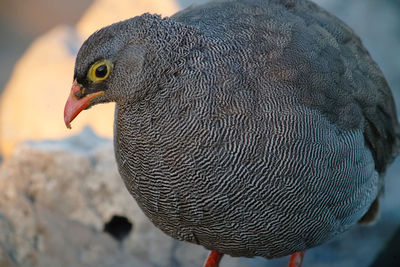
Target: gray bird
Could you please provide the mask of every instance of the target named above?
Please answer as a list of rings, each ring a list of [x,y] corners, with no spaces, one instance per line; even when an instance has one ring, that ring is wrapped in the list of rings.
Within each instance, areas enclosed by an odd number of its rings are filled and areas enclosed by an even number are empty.
[[[201,245],[213,252],[206,266],[216,266],[224,253],[237,257],[261,256],[271,258],[294,254],[294,261],[301,262],[302,252],[334,238],[360,222],[366,223],[374,220],[378,211],[378,198],[383,187],[383,174],[399,151],[399,129],[394,102],[385,78],[355,33],[343,22],[308,0],[224,0],[188,8],[170,17],[146,14],[111,25],[96,32],[85,41],[77,55],[72,90],[65,107],[64,117],[67,128],[80,111],[100,103],[116,101],[114,145],[119,171],[129,191],[155,226],[176,239]]]

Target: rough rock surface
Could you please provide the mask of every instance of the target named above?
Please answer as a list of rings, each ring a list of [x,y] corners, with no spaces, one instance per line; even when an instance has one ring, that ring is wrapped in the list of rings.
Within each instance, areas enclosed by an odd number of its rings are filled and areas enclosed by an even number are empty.
[[[50,266],[128,266],[201,266],[207,254],[202,247],[173,240],[152,225],[126,190],[118,173],[114,158],[113,146],[110,140],[96,137],[91,130],[86,129],[80,135],[57,141],[26,142],[19,145],[0,167],[0,266]],[[396,175],[400,170],[397,166],[388,170],[388,185],[382,202],[383,210],[381,218],[375,226],[354,228],[342,238],[306,252],[305,266],[369,266],[400,223],[400,204],[397,200],[396,189],[400,187],[400,182]],[[274,260],[235,258],[224,256],[221,266],[286,266],[288,257]],[[119,216],[128,220],[132,225],[132,231],[123,231],[124,225],[117,223],[114,227],[118,230],[114,235],[124,240],[119,241],[108,232],[104,232],[105,226],[114,216]]]
[[[207,254],[206,250],[199,246],[175,241],[154,227],[141,211],[125,187],[117,171],[112,144],[110,140],[96,137],[91,130],[85,129],[81,134],[61,141],[26,142],[18,145],[9,158],[0,167],[0,266],[142,266],[201,266]],[[111,221],[114,216],[119,216],[127,219],[132,225],[132,230],[128,233],[121,233],[122,225],[115,225],[119,234],[126,236],[121,242],[104,231],[105,224]],[[226,259],[226,266],[237,266],[238,259]]]
[[[60,141],[27,142],[16,147],[12,154],[0,168],[0,266],[196,266],[200,266],[208,253],[201,247],[173,240],[154,227],[142,213],[125,188],[117,172],[111,140],[98,139],[89,129],[80,135]],[[104,231],[104,227],[115,215],[123,217],[133,224],[132,229],[121,243]]]

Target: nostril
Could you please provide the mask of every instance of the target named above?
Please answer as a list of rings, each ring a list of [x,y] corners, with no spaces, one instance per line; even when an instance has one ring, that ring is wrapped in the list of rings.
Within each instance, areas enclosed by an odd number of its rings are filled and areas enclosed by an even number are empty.
[[[125,216],[121,216],[115,215],[111,218],[111,220],[105,223],[104,226],[104,232],[108,233],[115,239],[120,242],[124,240],[130,233],[131,232],[133,227],[133,223],[128,220]]]

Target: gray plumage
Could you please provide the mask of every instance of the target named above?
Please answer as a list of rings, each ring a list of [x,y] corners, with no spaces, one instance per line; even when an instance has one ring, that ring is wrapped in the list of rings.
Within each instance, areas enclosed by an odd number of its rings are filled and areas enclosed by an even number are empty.
[[[93,104],[116,101],[115,136],[115,151],[120,173],[129,191],[152,222],[170,236],[235,256],[279,257],[322,244],[353,226],[365,215],[364,222],[375,218],[377,202],[367,212],[382,190],[383,174],[398,152],[399,129],[392,95],[383,75],[353,31],[341,21],[310,1],[258,0],[214,1],[184,10],[169,18],[146,14],[104,28],[93,34],[83,45],[76,59],[75,78],[85,89],[85,94],[102,90],[106,93],[93,100]],[[114,63],[110,76],[102,82],[92,83],[86,79],[89,67],[99,59],[108,59]]]

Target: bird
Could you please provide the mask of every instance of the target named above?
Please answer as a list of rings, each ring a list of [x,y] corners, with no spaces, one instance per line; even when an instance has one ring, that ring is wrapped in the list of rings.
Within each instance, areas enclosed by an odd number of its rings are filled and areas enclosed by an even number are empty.
[[[115,102],[114,149],[119,172],[128,190],[150,221],[165,233],[175,239],[200,245],[211,251],[204,266],[219,266],[222,256],[275,258],[291,255],[289,266],[300,266],[306,250],[318,246],[339,236],[356,225],[374,222],[379,212],[379,198],[384,188],[384,174],[399,152],[399,126],[393,96],[383,74],[353,30],[339,19],[309,0],[218,0],[187,8],[169,17],[146,13],[105,27],[95,32],[82,44],[76,58],[72,87],[64,109],[64,121],[67,128],[80,112],[100,103]]]

